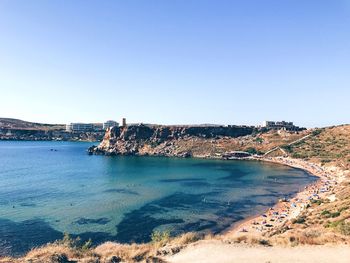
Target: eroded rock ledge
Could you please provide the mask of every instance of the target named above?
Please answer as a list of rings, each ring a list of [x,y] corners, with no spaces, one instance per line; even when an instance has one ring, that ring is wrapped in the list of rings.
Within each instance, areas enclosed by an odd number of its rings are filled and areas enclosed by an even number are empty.
[[[156,156],[197,157],[213,157],[221,152],[220,147],[220,141],[233,139],[238,137],[250,135],[254,132],[256,132],[256,128],[248,126],[169,126],[147,125],[140,124],[138,125],[131,125],[124,127],[115,127],[108,129],[101,143],[97,146],[90,147],[88,151],[91,154],[118,155],[152,155]]]

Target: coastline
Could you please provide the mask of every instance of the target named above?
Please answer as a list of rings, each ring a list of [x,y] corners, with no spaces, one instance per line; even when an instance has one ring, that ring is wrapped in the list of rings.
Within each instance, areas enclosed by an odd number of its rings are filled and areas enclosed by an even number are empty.
[[[334,190],[336,187],[343,179],[340,171],[333,171],[337,169],[330,171],[325,169],[316,164],[305,161],[306,160],[281,157],[257,157],[250,160],[279,164],[288,166],[294,168],[301,169],[319,178],[316,182],[308,185],[301,191],[297,193],[291,198],[287,200],[280,200],[273,206],[268,209],[262,214],[256,214],[233,224],[231,228],[230,228],[221,235],[223,237],[238,237],[243,234],[257,236],[267,236],[281,227],[288,227],[290,223],[290,220],[297,219],[310,203],[313,200],[327,199],[331,202],[335,200]]]
[[[166,243],[151,243],[135,245],[131,245],[107,242],[84,252],[60,243],[54,243],[30,251],[24,258],[31,259],[45,258],[45,255],[67,255],[67,258],[72,259],[79,258],[78,262],[86,262],[79,260],[94,252],[102,258],[110,259],[114,254],[121,258],[129,257],[133,260],[126,262],[134,262],[135,254],[142,254],[142,257],[155,257],[164,259],[168,262],[192,262],[192,254],[198,253],[203,254],[203,249],[215,255],[215,251],[220,251],[223,261],[221,262],[231,262],[233,256],[240,255],[243,259],[236,262],[257,262],[245,260],[251,253],[252,249],[258,253],[265,253],[270,249],[274,249],[275,253],[280,253],[294,254],[295,248],[286,249],[273,243],[273,248],[269,248],[269,235],[281,228],[287,226],[293,218],[297,218],[304,210],[310,202],[310,195],[316,194],[315,200],[328,198],[332,202],[337,185],[342,181],[342,170],[323,168],[316,164],[300,159],[296,159],[281,157],[257,157],[244,159],[248,161],[257,161],[289,166],[295,168],[301,169],[319,178],[316,182],[306,186],[303,190],[295,194],[290,200],[283,202],[279,202],[265,212],[266,218],[260,214],[251,216],[233,224],[231,228],[214,236],[203,237],[204,239],[197,237],[195,233],[187,233],[182,236],[176,237],[172,240],[167,240]],[[23,262],[21,258],[11,258],[7,261],[8,258],[0,258],[0,262]],[[208,258],[199,260],[193,262],[214,262],[212,255]],[[348,247],[337,247],[340,252],[347,251]],[[285,213],[287,214],[282,219],[277,217]],[[229,256],[232,251],[234,251],[234,255]],[[235,242],[241,238],[242,242]],[[313,251],[311,246],[308,251]],[[269,254],[266,258],[271,259]],[[249,236],[243,240],[244,236]],[[327,187],[326,191],[322,188]],[[245,245],[244,240],[248,241]],[[273,225],[269,228],[267,225]],[[258,243],[267,241],[267,243]],[[329,253],[333,253],[332,249]],[[197,156],[196,158],[203,159]],[[278,260],[278,257],[273,258]],[[304,247],[298,249],[304,249]]]

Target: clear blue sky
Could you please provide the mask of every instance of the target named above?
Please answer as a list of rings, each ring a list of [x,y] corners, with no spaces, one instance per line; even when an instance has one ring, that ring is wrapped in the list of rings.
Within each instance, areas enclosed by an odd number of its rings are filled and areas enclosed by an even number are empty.
[[[308,127],[350,123],[350,1],[333,0],[255,0],[228,1],[218,0],[157,0],[121,1],[55,0],[0,0],[0,117],[11,117],[40,122],[61,123],[80,121],[89,122],[99,122],[108,119],[120,119],[123,115],[131,122],[174,124],[205,123],[238,124],[258,124],[265,120],[289,120]]]

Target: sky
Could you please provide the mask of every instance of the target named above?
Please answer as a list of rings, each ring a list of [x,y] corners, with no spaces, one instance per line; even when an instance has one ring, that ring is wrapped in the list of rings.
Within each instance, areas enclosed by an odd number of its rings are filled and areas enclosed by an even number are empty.
[[[186,0],[130,0],[126,1],[74,0],[0,0],[0,117],[9,117],[38,122],[53,123],[84,122],[102,122],[109,119],[120,121],[125,116],[128,122],[136,122],[166,124],[199,124],[203,123],[256,125],[265,120],[287,120],[301,126],[316,127],[350,123],[350,1],[344,0]]]

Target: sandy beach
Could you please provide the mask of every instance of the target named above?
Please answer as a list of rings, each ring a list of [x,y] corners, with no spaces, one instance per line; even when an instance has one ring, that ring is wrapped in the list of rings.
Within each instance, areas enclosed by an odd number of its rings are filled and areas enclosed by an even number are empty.
[[[346,263],[350,262],[350,248],[347,244],[341,245],[325,245],[319,246],[311,245],[295,246],[297,247],[279,245],[275,246],[271,246],[262,244],[248,244],[236,242],[240,237],[244,237],[248,239],[262,240],[270,234],[282,227],[290,227],[292,220],[297,218],[308,206],[312,202],[323,199],[327,199],[331,202],[336,201],[336,193],[337,187],[345,178],[343,172],[335,168],[324,169],[316,164],[302,160],[280,157],[274,157],[272,158],[258,158],[259,161],[269,162],[287,165],[291,167],[303,169],[320,178],[314,183],[309,185],[290,199],[281,200],[274,206],[265,211],[265,213],[254,216],[237,223],[230,229],[216,239],[208,240],[203,240],[190,245],[179,253],[165,259],[168,262],[180,263],[189,262],[219,262],[224,263],[235,262],[254,263],[259,262],[280,263],[301,262],[313,263],[311,262],[324,263],[332,262],[339,263]]]
[[[280,157],[263,157],[255,160],[281,164],[296,168],[302,169],[320,178],[316,182],[307,186],[301,191],[296,194],[292,199],[282,199],[274,206],[268,209],[265,213],[254,216],[237,223],[233,225],[232,229],[228,230],[223,236],[230,237],[245,234],[263,236],[273,232],[279,227],[283,226],[287,226],[291,219],[296,219],[307,206],[310,202],[322,199],[329,199],[332,203],[335,199],[334,189],[344,178],[341,172],[337,171],[329,171],[315,164],[303,160]]]

